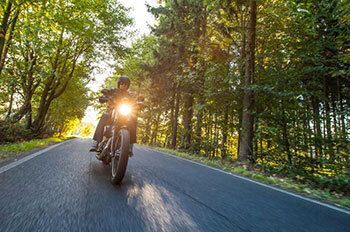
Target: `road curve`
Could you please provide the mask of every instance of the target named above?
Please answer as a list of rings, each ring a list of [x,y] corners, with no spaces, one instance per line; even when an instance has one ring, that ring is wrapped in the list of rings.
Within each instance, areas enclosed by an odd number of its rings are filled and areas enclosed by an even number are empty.
[[[135,156],[130,159],[126,176],[121,186],[114,186],[109,182],[110,168],[95,159],[94,155],[88,153],[90,139],[74,139],[6,171],[0,173],[0,231],[195,231],[337,231],[350,231],[350,215],[345,213],[310,202],[209,168],[140,147],[135,148]]]

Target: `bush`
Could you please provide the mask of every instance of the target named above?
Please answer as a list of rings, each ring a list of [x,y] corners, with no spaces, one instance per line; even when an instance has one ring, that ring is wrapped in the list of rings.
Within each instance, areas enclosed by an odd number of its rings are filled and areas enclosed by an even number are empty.
[[[258,164],[256,167],[261,170],[268,175],[271,174],[275,174],[282,177],[287,177],[296,181],[303,184],[307,184],[312,186],[315,188],[324,189],[328,189],[335,192],[341,193],[345,195],[350,196],[350,177],[349,173],[344,173],[330,176],[323,173],[317,172],[308,171],[307,169],[303,168],[294,168],[287,165],[282,165],[275,167],[270,165],[266,165]]]
[[[0,144],[3,143],[11,143],[20,141],[27,140],[32,138],[31,133],[31,131],[24,128],[23,125],[17,124],[13,124],[2,122],[0,122]]]
[[[322,176],[314,177],[314,183],[317,183],[318,187],[330,189],[332,191],[341,192],[348,196],[350,196],[350,176],[342,175],[338,176],[328,177]]]

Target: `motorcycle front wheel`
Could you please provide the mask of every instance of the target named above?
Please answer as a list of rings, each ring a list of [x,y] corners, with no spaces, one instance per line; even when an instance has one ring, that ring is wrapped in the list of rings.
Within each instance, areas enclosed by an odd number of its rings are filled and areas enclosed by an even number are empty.
[[[120,184],[125,174],[127,167],[130,149],[130,138],[129,131],[126,129],[121,129],[115,139],[116,143],[114,149],[115,154],[112,159],[111,166],[111,182],[114,184]]]

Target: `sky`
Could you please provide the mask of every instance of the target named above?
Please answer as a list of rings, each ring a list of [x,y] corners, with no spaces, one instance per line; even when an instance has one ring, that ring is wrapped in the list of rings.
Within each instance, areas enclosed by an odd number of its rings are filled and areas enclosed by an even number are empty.
[[[138,31],[140,36],[143,34],[148,34],[150,31],[149,27],[147,26],[148,24],[153,25],[155,21],[154,18],[147,10],[146,4],[153,6],[157,6],[157,1],[155,0],[119,0],[124,6],[129,7],[131,8],[130,17],[131,17],[135,20],[134,25],[135,27]]]
[[[146,4],[153,6],[157,6],[157,0],[119,0],[119,2],[130,9],[129,16],[134,19],[134,23],[130,30],[136,32],[134,37],[127,41],[126,40],[126,45],[129,46],[133,43],[132,42],[139,38],[143,35],[150,33],[149,25],[154,25],[155,20],[151,13],[148,12]],[[112,67],[110,67],[114,64],[113,60],[104,60],[99,62],[94,66],[100,67],[94,71],[93,75],[95,80],[89,83],[88,88],[95,92],[98,91],[103,84],[106,78],[112,75],[114,71]],[[83,118],[83,122],[88,123],[92,123],[96,126],[97,122],[98,112],[92,107],[88,107],[85,113],[85,117]]]

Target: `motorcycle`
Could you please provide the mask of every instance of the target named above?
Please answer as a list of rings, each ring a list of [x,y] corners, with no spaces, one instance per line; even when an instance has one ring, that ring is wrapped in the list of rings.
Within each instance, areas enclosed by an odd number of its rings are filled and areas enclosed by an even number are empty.
[[[97,149],[96,158],[101,161],[106,165],[111,164],[111,182],[114,184],[120,184],[122,181],[126,172],[129,156],[132,154],[130,148],[130,135],[129,128],[131,117],[136,117],[137,111],[143,103],[143,99],[142,99],[135,103],[126,98],[120,101],[113,108],[111,112],[111,121],[110,125],[104,127],[103,140],[97,145]]]

